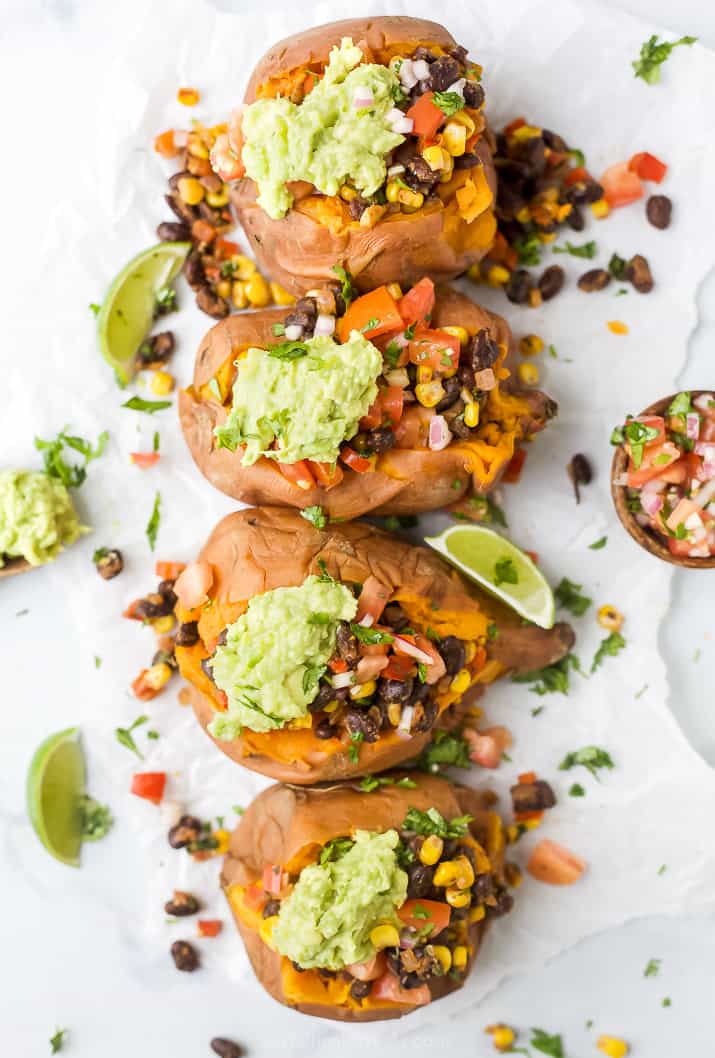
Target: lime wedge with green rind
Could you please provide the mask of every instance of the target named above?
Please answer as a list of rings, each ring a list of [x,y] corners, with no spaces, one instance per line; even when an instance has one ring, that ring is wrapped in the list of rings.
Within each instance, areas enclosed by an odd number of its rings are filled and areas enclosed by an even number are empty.
[[[171,284],[181,270],[191,249],[190,242],[162,242],[144,251],[132,259],[115,278],[101,306],[97,319],[99,344],[103,356],[113,368],[122,384],[128,383],[134,375],[137,350],[152,327],[157,292]]]
[[[32,825],[41,842],[54,858],[68,865],[79,867],[83,819],[81,807],[81,799],[85,789],[86,769],[80,739],[79,728],[73,727],[50,736],[39,746],[32,759],[27,778],[27,808]]]
[[[492,530],[478,525],[464,526],[458,525],[450,527],[438,536],[425,538],[428,544],[468,577],[516,611],[519,615],[546,629],[553,627],[555,612],[553,593],[543,574],[529,557],[510,541]],[[504,562],[509,575],[516,578],[514,582],[503,581],[497,585],[497,566]]]

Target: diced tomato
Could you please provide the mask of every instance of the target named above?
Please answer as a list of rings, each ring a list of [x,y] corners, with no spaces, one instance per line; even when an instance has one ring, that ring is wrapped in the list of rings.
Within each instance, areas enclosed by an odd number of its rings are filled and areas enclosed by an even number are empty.
[[[370,644],[360,643],[359,650],[361,657],[383,657],[390,652],[390,644],[386,642],[387,643],[380,643]],[[391,634],[391,630],[385,629],[384,630]]]
[[[537,565],[539,564],[539,556],[536,552],[529,550],[525,549],[525,554],[527,554],[534,564]]]
[[[314,487],[316,483],[307,460],[301,460],[287,465],[278,461],[277,465],[282,475],[292,484],[306,491]]]
[[[214,696],[217,702],[217,706],[219,709],[224,711],[228,709],[228,698],[226,692],[218,688],[216,688],[214,692]]]
[[[587,183],[592,181],[592,177],[584,167],[580,166],[571,169],[566,175],[564,179],[564,184],[569,187],[579,183]]]
[[[535,847],[527,864],[527,869],[532,876],[538,880],[553,885],[571,885],[582,876],[586,868],[585,862],[567,849],[548,839],[544,839]]]
[[[422,985],[416,988],[404,989],[400,986],[399,980],[392,972],[388,971],[374,983],[371,995],[376,998],[410,1006],[427,1005],[431,1000],[431,993],[428,985]]]
[[[160,452],[131,452],[130,457],[132,463],[142,469],[146,469],[155,465],[160,459]]]
[[[470,748],[470,759],[481,766],[486,768],[493,769],[499,767],[503,754],[512,745],[512,736],[506,727],[496,726],[479,732],[473,729],[465,728],[463,735]]]
[[[131,689],[136,698],[143,701],[147,701],[151,700],[157,696],[162,688],[158,688],[153,686],[147,682],[148,669],[143,669],[135,680],[131,683]]]
[[[380,391],[380,396],[384,423],[394,429],[399,423],[402,417],[404,404],[404,390],[398,386],[388,386]]]
[[[432,313],[435,303],[435,290],[433,281],[427,276],[418,281],[397,303],[398,310],[405,325],[407,326],[428,320]]]
[[[360,622],[366,617],[371,617],[373,624],[377,622],[389,600],[391,592],[389,588],[375,576],[369,575],[363,583],[357,606],[356,621]]]
[[[337,333],[341,342],[347,341],[352,331],[357,330],[369,339],[387,332],[402,329],[402,320],[396,303],[385,285],[357,298],[352,302],[344,316],[338,320]]]
[[[214,938],[219,934],[222,928],[222,920],[203,920],[199,919],[197,922],[198,932],[198,937],[209,938]]]
[[[142,617],[138,615],[137,608],[142,600],[141,598],[137,598],[129,603],[122,616],[129,619],[143,621]]]
[[[436,935],[449,926],[451,911],[449,904],[439,901],[416,898],[406,900],[397,911],[397,915],[405,925],[421,930],[431,927],[431,935]]]
[[[348,664],[346,660],[340,657],[336,657],[329,660],[328,666],[334,674],[346,672],[348,669]]]
[[[340,451],[340,459],[351,469],[360,474],[367,473],[373,469],[373,463],[371,459],[361,456],[353,449],[348,445],[343,445]]]
[[[266,894],[261,884],[255,882],[247,886],[243,894],[243,902],[249,907],[255,910],[261,910],[267,902]]]
[[[214,245],[214,252],[217,257],[223,261],[231,257],[240,253],[240,247],[236,242],[218,237]]]
[[[517,449],[513,456],[509,462],[503,476],[503,482],[514,484],[519,481],[527,455],[527,450],[522,447]]]
[[[404,412],[395,431],[396,446],[405,449],[421,449],[428,448],[429,423],[434,414],[433,409],[429,409],[416,405],[411,405]]]
[[[406,656],[393,654],[389,657],[388,665],[383,671],[383,676],[388,679],[397,680],[404,682],[409,676],[413,676],[416,671],[416,665],[413,659]]]
[[[386,970],[386,957],[383,952],[377,952],[371,958],[361,963],[349,964],[345,968],[352,976],[361,981],[372,981],[382,976]]]
[[[289,875],[283,871],[280,865],[268,864],[263,867],[263,885],[264,891],[273,895],[278,895],[288,883]]]
[[[431,330],[427,328],[417,328],[413,339],[409,344],[410,361],[417,366],[429,366],[436,374],[442,374],[448,371],[456,370],[459,364],[460,350],[460,343],[459,338],[439,330]]]
[[[216,236],[216,229],[206,220],[199,218],[192,223],[191,235],[194,240],[198,242],[209,243],[213,241]]]
[[[214,580],[214,573],[211,564],[205,561],[196,561],[188,564],[176,580],[174,586],[174,591],[182,607],[189,610],[201,605],[205,602]]]
[[[649,481],[656,478],[660,478],[669,473],[678,480],[683,481],[685,476],[684,468],[678,471],[672,471],[673,465],[679,461],[680,451],[674,443],[668,441],[660,445],[655,444],[645,446],[640,466],[637,470],[633,468],[632,458],[628,475],[628,486],[637,488]]]
[[[518,784],[532,784],[537,781],[537,776],[535,772],[531,771],[530,772],[522,773],[518,775]]]
[[[139,797],[148,800],[157,805],[161,802],[165,790],[166,780],[166,772],[148,772],[133,774],[130,790],[130,792]]]
[[[173,159],[179,152],[179,148],[175,145],[174,132],[172,128],[156,136],[154,142],[154,150],[166,159]]]
[[[634,420],[650,428],[657,430],[657,436],[645,444],[646,449],[653,446],[662,444],[666,440],[665,425],[665,421],[663,417],[659,416],[639,416]]]
[[[638,152],[632,156],[628,164],[628,168],[639,176],[643,180],[661,183],[667,172],[667,165],[661,161],[655,156],[647,152]]]
[[[691,515],[697,515],[699,519],[699,510],[693,502],[687,498],[682,498],[677,504],[668,517],[666,523],[667,527],[675,532],[680,524],[685,523]]]
[[[368,410],[365,416],[360,419],[360,428],[363,430],[372,430],[382,425],[382,406],[379,391],[378,395]]]
[[[161,580],[176,580],[179,576],[186,568],[186,563],[174,562],[158,560],[155,565],[155,574]]]
[[[388,662],[384,652],[380,655],[368,655],[362,656],[358,662],[356,670],[356,682],[362,684],[374,679],[386,668]]]
[[[307,462],[311,472],[319,485],[328,490],[335,487],[343,480],[344,474],[342,468],[336,463],[318,462],[310,460]]]
[[[446,114],[434,102],[434,93],[430,91],[422,94],[408,110],[406,116],[413,120],[413,134],[431,140],[436,134],[441,125],[446,121]]]
[[[668,537],[667,542],[670,553],[678,557],[689,557],[694,545],[692,539],[678,539],[674,537]]]
[[[630,204],[643,196],[644,192],[643,184],[638,174],[630,170],[627,163],[623,162],[611,166],[604,172],[599,181],[604,189],[604,195],[608,203],[613,209]]]
[[[681,461],[668,468],[669,473],[677,470],[682,466],[685,471],[683,481],[687,480],[689,483],[694,480],[702,481],[706,480],[702,458],[694,452],[687,452]]]

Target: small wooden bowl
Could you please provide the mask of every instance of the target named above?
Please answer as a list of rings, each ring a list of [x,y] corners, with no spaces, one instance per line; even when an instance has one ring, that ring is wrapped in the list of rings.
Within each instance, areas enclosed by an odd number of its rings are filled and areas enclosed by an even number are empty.
[[[4,577],[8,577],[28,571],[33,568],[27,561],[21,558],[14,558],[6,561],[4,565],[0,569],[0,579]]]
[[[658,558],[673,565],[692,569],[715,568],[715,556],[704,558],[673,555],[664,541],[649,529],[639,525],[634,516],[627,508],[627,487],[615,484],[627,471],[628,457],[623,445],[619,445],[614,454],[611,473],[611,490],[614,503],[619,519],[632,538],[643,548]],[[641,412],[640,416],[653,415],[662,416],[674,398],[673,394],[654,403]],[[691,390],[692,396],[696,397],[704,393],[713,391]]]

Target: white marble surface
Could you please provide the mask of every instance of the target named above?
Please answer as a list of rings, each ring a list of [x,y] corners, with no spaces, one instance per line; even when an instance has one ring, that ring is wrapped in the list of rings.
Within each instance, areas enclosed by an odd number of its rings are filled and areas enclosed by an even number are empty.
[[[256,1058],[310,1054],[319,1037],[321,1046],[339,1039],[333,1027],[321,1024],[295,1042],[293,1017],[254,989],[250,991],[251,1017],[241,1010],[245,995],[208,967],[199,1005],[190,979],[176,974],[162,961],[149,962],[132,942],[134,926],[129,909],[140,901],[144,878],[133,872],[133,837],[120,821],[110,843],[86,850],[86,870],[74,873],[53,863],[28,836],[23,811],[23,777],[31,751],[50,729],[72,720],[72,704],[57,689],[76,685],[76,673],[87,668],[86,647],[61,636],[71,617],[68,600],[53,593],[52,579],[41,573],[3,584],[0,616],[3,632],[5,671],[32,674],[32,684],[13,679],[0,722],[0,790],[3,861],[15,864],[1,886],[7,900],[0,930],[9,957],[0,1004],[4,1051],[32,1058],[49,1052],[47,1040],[57,1024],[72,1028],[71,1056],[175,1055],[184,1058],[208,1054],[207,1039],[214,1034],[231,1035],[245,1043]],[[682,1053],[705,1055],[713,1051],[710,1014],[715,993],[711,966],[715,920],[703,916],[689,919],[653,919],[633,923],[579,945],[540,972],[514,977],[484,1001],[476,1017],[445,1025],[438,1039],[417,1033],[395,1053],[432,1053],[449,1045],[466,1054],[488,1055],[491,1048],[480,1036],[482,1026],[496,1020],[562,1032],[570,1058],[594,1053],[593,1035],[597,1029],[629,1037],[637,1055],[665,1058]],[[694,745],[712,765],[715,761],[715,720],[711,706],[715,656],[711,641],[702,636],[712,631],[715,575],[677,574],[671,611],[662,629],[662,647],[669,665],[672,710]],[[2,65],[14,81],[2,84],[5,100],[23,99],[24,78],[41,81],[43,49],[56,46],[56,23],[81,30],[86,8],[66,0],[40,5],[5,2],[0,7],[11,44],[13,27],[34,23],[33,47]],[[715,46],[715,13],[694,0],[680,4],[676,13],[664,2],[633,2],[622,8]],[[700,318],[683,384],[704,385],[713,382],[712,351],[715,334],[715,281],[711,275],[699,297]],[[47,194],[51,194],[53,165],[70,164],[72,136],[80,135],[69,108],[66,129],[47,129],[47,139],[61,153],[47,157]],[[38,95],[27,85],[34,106],[10,127],[33,155],[44,141]],[[21,171],[6,165],[0,179],[6,201],[21,201]],[[61,263],[51,259],[42,263],[37,285],[60,280]],[[25,335],[15,334],[0,356],[16,355],[20,340],[32,354],[32,320]],[[642,970],[651,956],[663,959],[659,978],[644,980]],[[257,1028],[244,1032],[244,1024],[271,1026],[272,1045],[267,1049]],[[340,1037],[339,1050],[347,1056],[359,1055],[360,1045]],[[710,821],[703,821],[703,845],[712,843]],[[673,998],[670,1009],[660,1007],[665,995]],[[235,11],[240,5],[222,0],[221,6]],[[595,1020],[595,1030],[584,1029],[586,1019]],[[125,918],[109,907],[128,909]],[[167,4],[167,28],[171,26],[171,7]],[[699,645],[700,661],[692,661]]]

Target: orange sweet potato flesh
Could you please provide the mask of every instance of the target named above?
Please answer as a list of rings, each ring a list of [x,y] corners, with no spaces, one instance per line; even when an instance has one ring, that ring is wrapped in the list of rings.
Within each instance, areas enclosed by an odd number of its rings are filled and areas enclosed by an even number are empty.
[[[198,468],[218,489],[243,502],[305,508],[319,504],[332,518],[352,519],[368,513],[404,515],[442,508],[477,492],[487,492],[496,485],[519,444],[539,431],[556,412],[556,404],[539,390],[514,391],[511,376],[490,392],[477,441],[454,441],[442,451],[423,449],[391,449],[378,458],[375,471],[360,475],[348,469],[339,485],[328,490],[317,486],[306,491],[285,479],[274,461],[262,457],[251,467],[242,466],[240,449],[235,452],[216,447],[213,431],[229,414],[235,359],[251,345],[262,349],[278,342],[272,326],[283,321],[291,309],[271,309],[228,317],[209,330],[198,349],[192,385],[179,394],[179,413],[184,436]],[[500,367],[509,372],[513,355],[511,332],[505,321],[449,287],[438,288],[432,327],[460,325],[473,334],[485,328],[504,351]],[[207,385],[216,378],[223,403]]]
[[[310,573],[320,573],[319,560],[336,579],[346,583],[362,583],[372,574],[390,589],[391,598],[399,601],[418,630],[431,626],[440,637],[453,634],[467,640],[485,642],[488,623],[495,618],[500,634],[477,650],[469,666],[473,681],[470,695],[477,697],[484,685],[509,669],[530,671],[558,660],[573,645],[573,631],[563,623],[548,632],[535,627],[521,628],[515,615],[468,585],[432,551],[360,522],[328,526],[319,531],[294,511],[280,508],[255,508],[229,515],[217,525],[199,557],[210,564],[214,574],[209,606],[190,613],[177,608],[180,620],[197,620],[201,641],[192,647],[175,648],[180,671],[190,685],[189,699],[202,726],[206,729],[221,703],[215,688],[201,668],[201,660],[213,652],[220,631],[239,616],[253,596],[278,587],[300,585]],[[430,739],[429,732],[403,739],[387,731],[374,743],[362,743],[357,762],[350,759],[349,746],[338,739],[318,740],[309,728],[285,729],[268,733],[245,732],[234,741],[213,740],[219,749],[240,765],[295,785],[329,781],[385,770],[418,755]],[[459,696],[447,689],[436,699],[445,718],[458,704]],[[510,654],[509,643],[513,635],[516,648]]]
[[[261,269],[296,295],[333,278],[332,267],[337,263],[348,268],[358,289],[365,291],[394,280],[409,286],[426,274],[441,282],[456,277],[485,255],[497,230],[491,205],[478,220],[468,224],[457,216],[450,203],[439,199],[414,213],[387,214],[371,230],[350,219],[346,209],[322,209],[321,203],[337,201],[314,195],[302,198],[282,219],[273,220],[257,205],[255,184],[247,177],[232,188],[232,201]],[[343,20],[308,30],[275,44],[258,63],[249,82],[243,102],[250,103],[259,97],[284,94],[300,101],[308,71],[323,71],[331,48],[347,36],[361,47],[368,61],[386,63],[394,55],[410,56],[420,44],[441,55],[455,47],[457,42],[442,25],[426,20],[399,16],[385,16]],[[476,147],[493,194],[496,190],[496,177],[486,136]]]
[[[489,791],[478,791],[451,784],[435,776],[411,775],[417,786],[408,790],[391,784],[368,794],[348,782],[307,789],[273,785],[252,802],[232,836],[220,880],[257,978],[274,999],[308,1015],[346,1021],[368,1021],[399,1017],[414,1008],[369,998],[359,1003],[348,996],[348,983],[337,978],[325,983],[316,971],[295,972],[288,961],[267,946],[259,936],[260,914],[247,908],[242,899],[242,890],[261,879],[265,863],[280,864],[295,872],[316,859],[322,846],[335,837],[351,835],[357,829],[380,831],[400,827],[410,805],[423,811],[434,806],[447,819],[464,814],[475,816],[470,833],[481,848],[476,851],[482,860],[487,855],[491,872],[502,884],[504,841],[500,817],[491,809],[495,799]],[[468,974],[458,980],[446,976],[430,982],[433,1001],[460,987]],[[472,950],[468,971],[477,955],[487,919],[471,925],[468,937]]]

